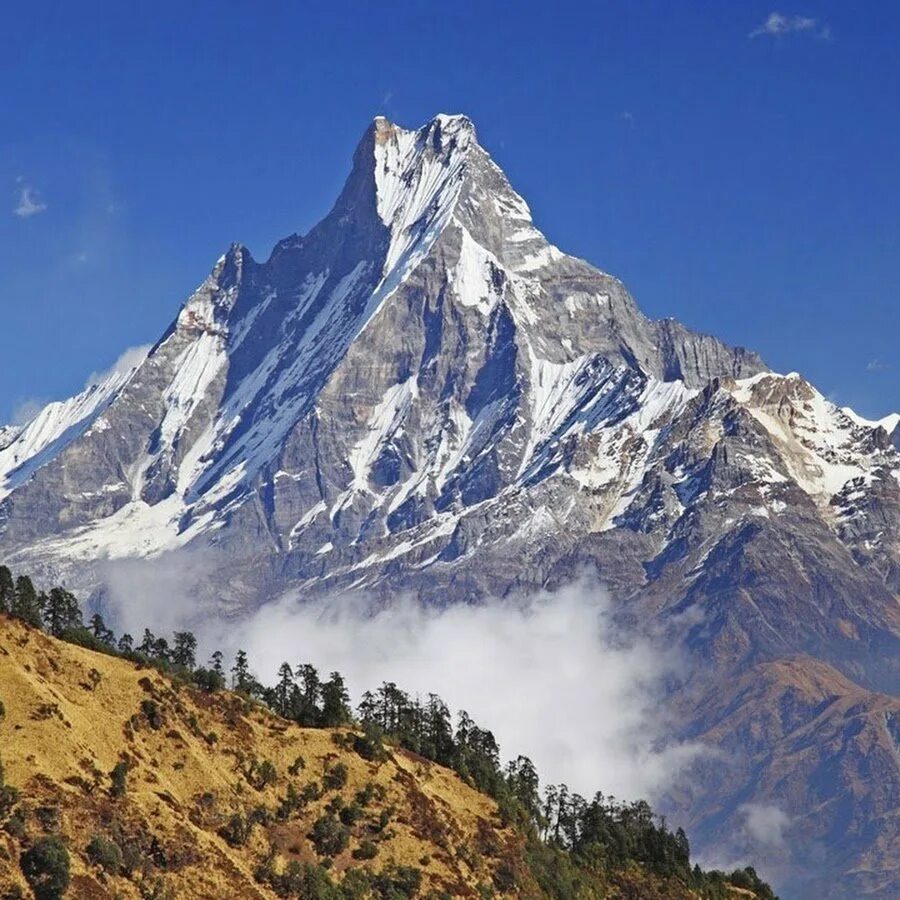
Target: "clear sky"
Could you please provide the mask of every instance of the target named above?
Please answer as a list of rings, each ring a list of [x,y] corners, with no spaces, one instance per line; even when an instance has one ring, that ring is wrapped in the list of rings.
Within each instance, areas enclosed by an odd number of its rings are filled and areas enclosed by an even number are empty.
[[[556,244],[623,278],[647,314],[668,317],[758,350],[776,371],[799,370],[836,401],[875,418],[900,408],[900,3],[821,0],[673,2],[340,2],[32,3],[5,5],[0,68],[0,361],[0,422],[22,415],[35,402],[70,395],[129,346],[155,341],[228,244],[238,239],[263,259],[279,237],[309,228],[328,210],[346,176],[355,144],[375,114],[415,127],[439,112],[465,112],[475,121],[481,141],[530,203],[537,223]]]

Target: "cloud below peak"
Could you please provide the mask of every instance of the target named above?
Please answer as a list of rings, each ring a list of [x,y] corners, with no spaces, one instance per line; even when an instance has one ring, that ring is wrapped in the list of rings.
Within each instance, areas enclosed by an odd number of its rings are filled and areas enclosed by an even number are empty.
[[[667,655],[640,636],[624,632],[613,623],[605,591],[587,578],[550,593],[442,608],[424,607],[405,597],[383,605],[363,596],[337,596],[305,603],[292,593],[237,621],[206,614],[195,626],[203,655],[218,647],[231,659],[239,647],[247,652],[255,672],[265,683],[273,682],[281,662],[311,662],[324,672],[341,671],[357,701],[361,691],[388,680],[415,694],[438,693],[453,710],[466,709],[478,723],[493,730],[506,759],[523,752],[533,759],[545,783],[563,782],[588,797],[598,788],[621,798],[658,797],[706,748],[665,740],[669,725],[660,700],[670,679],[678,676],[683,662],[676,654]],[[205,570],[202,556],[176,552],[161,560],[112,562],[106,570],[106,612],[117,628],[139,635],[144,627],[172,629],[192,605],[179,599]]]

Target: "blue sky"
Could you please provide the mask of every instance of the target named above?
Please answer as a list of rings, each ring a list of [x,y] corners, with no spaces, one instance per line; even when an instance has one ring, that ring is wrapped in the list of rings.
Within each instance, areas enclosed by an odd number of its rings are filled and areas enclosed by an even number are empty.
[[[279,237],[307,229],[325,213],[341,187],[356,142],[374,114],[415,127],[438,112],[465,112],[474,119],[481,140],[532,206],[537,223],[556,244],[623,278],[648,315],[667,316],[757,350],[777,371],[799,370],[838,402],[877,418],[900,407],[900,53],[900,4],[708,2],[574,3],[233,3],[183,4],[70,4],[18,3],[5,9],[0,70],[0,319],[0,421],[10,420],[37,401],[68,396],[129,346],[155,341],[231,240],[241,240],[261,259]]]

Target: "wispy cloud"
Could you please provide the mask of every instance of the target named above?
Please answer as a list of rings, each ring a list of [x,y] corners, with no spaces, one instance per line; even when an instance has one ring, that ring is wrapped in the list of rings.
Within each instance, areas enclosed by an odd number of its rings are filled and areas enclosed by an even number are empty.
[[[773,804],[755,803],[744,803],[738,811],[744,816],[744,832],[754,846],[772,848],[785,846],[786,832],[791,824],[791,820],[787,813],[778,806]]]
[[[19,178],[16,192],[17,202],[13,210],[14,215],[20,218],[28,218],[47,210],[47,205],[41,198],[36,188]]]
[[[831,37],[831,29],[829,25],[811,17],[796,15],[787,15],[777,12],[772,12],[762,24],[749,33],[751,38],[768,36],[773,37],[781,37],[789,34],[802,33],[828,41]]]
[[[891,366],[887,363],[882,361],[878,358],[874,358],[867,363],[866,370],[873,373],[881,373],[890,370]]]
[[[18,399],[12,412],[11,420],[11,424],[20,426],[25,425],[34,419],[49,402],[46,398],[32,397]]]
[[[110,368],[105,370],[92,372],[85,384],[85,389],[101,383],[114,374],[123,374],[131,371],[141,364],[147,356],[152,345],[146,344],[128,348],[120,355]]]

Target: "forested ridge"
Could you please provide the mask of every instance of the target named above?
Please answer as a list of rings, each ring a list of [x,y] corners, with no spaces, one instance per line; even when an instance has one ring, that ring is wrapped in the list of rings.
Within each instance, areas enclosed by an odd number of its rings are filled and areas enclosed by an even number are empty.
[[[39,592],[27,576],[15,576],[0,565],[0,611],[63,641],[158,670],[175,684],[209,696],[232,692],[242,703],[259,703],[275,714],[304,728],[329,730],[335,747],[377,766],[399,749],[456,772],[465,783],[495,800],[499,827],[520,834],[521,858],[501,859],[478,891],[482,896],[611,897],[699,897],[714,900],[741,895],[773,900],[775,895],[751,867],[730,872],[705,871],[691,861],[689,841],[682,828],[671,829],[644,801],[622,802],[600,792],[587,799],[559,784],[542,788],[535,767],[525,755],[503,764],[494,735],[462,710],[454,716],[438,695],[412,696],[390,681],[363,693],[355,709],[343,677],[336,671],[324,676],[307,662],[282,663],[274,684],[265,685],[253,675],[251,659],[241,650],[228,662],[219,651],[199,666],[196,636],[185,630],[164,638],[146,630],[138,637],[114,634],[98,613],[84,624],[78,599],[61,587]],[[363,839],[353,850],[354,863],[337,875],[331,864],[347,847],[372,798],[365,789],[348,804],[336,797],[324,808],[306,836],[316,852],[317,862],[280,864],[271,854],[256,867],[255,879],[282,897],[423,897],[421,873],[415,864],[378,869],[368,862],[377,856],[377,840]],[[21,856],[21,868],[38,899],[65,896],[68,852],[64,835],[51,834],[36,839],[26,832],[16,787],[4,784],[0,768],[0,818],[7,833],[18,834],[27,845]],[[330,791],[340,791],[347,781],[347,765],[337,761],[316,781],[299,788],[289,780],[276,808],[233,813],[218,829],[220,837],[233,846],[247,845],[256,829],[287,820]],[[268,759],[255,757],[243,767],[247,783],[260,790],[296,775],[305,765],[300,757],[283,773]],[[110,836],[96,835],[87,851],[102,869],[105,860],[122,872],[122,850]],[[155,698],[141,701],[141,716],[151,729],[161,728],[164,717]],[[126,793],[129,767],[123,762],[110,771],[111,795]]]

